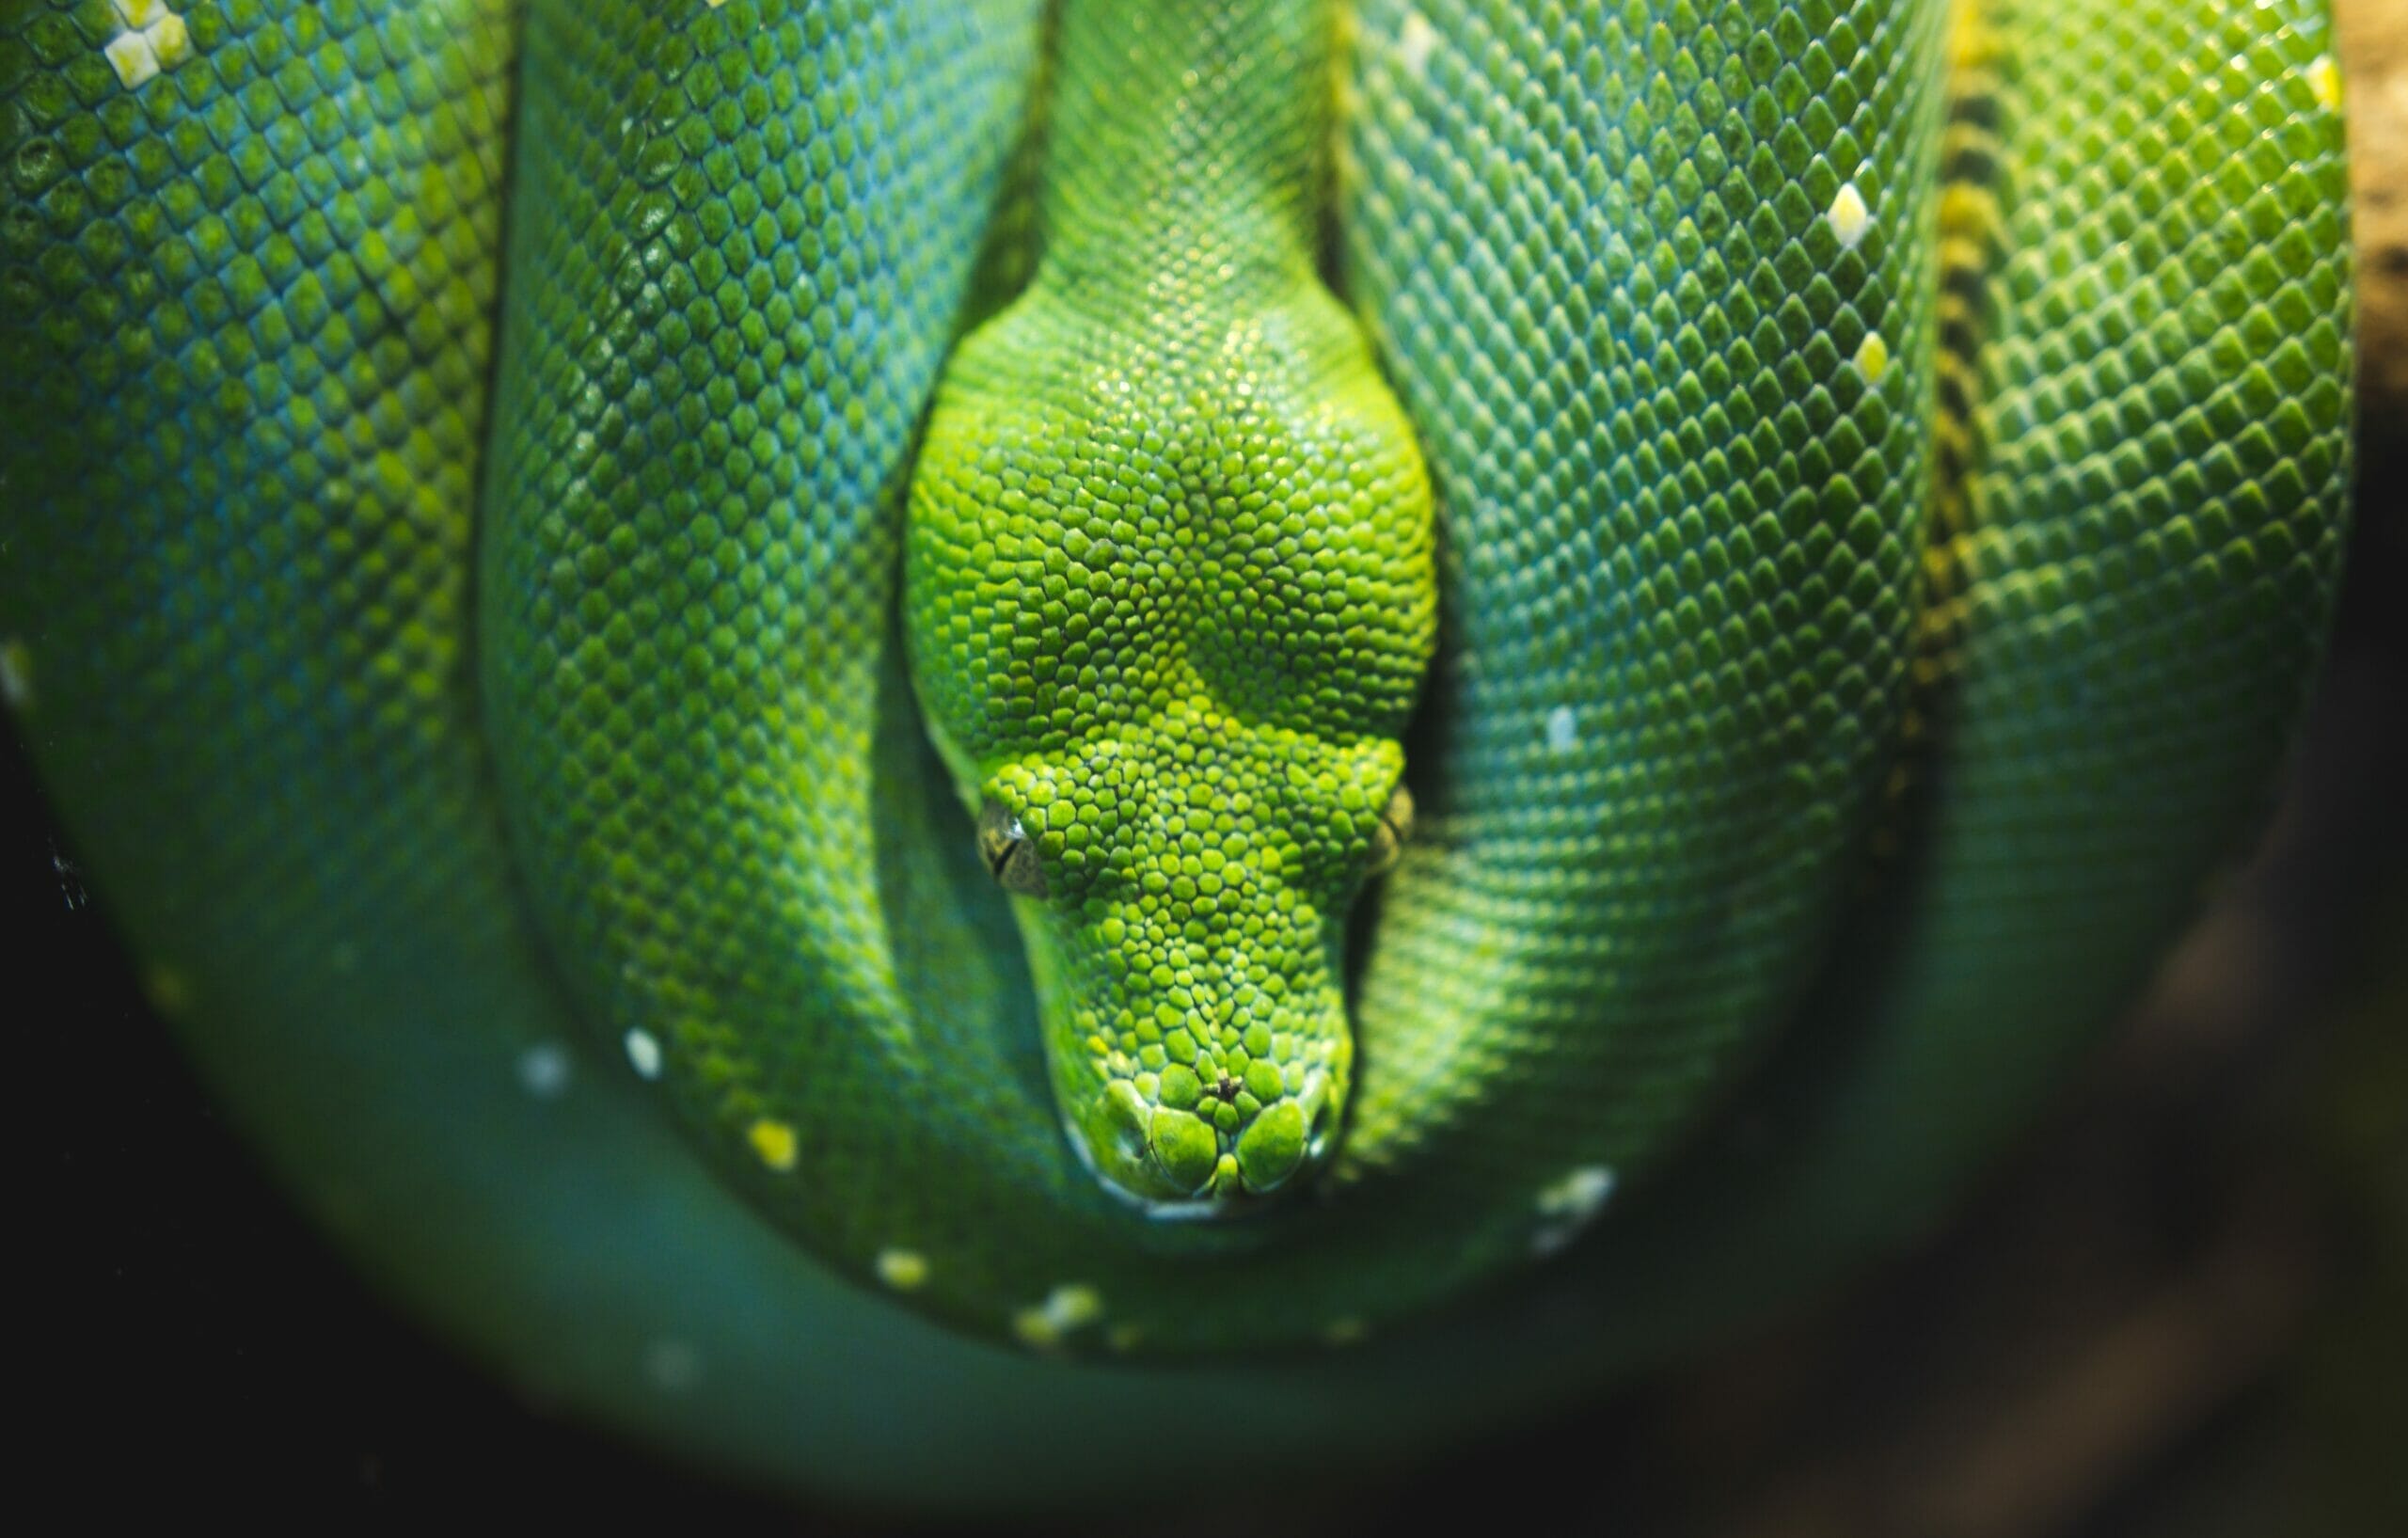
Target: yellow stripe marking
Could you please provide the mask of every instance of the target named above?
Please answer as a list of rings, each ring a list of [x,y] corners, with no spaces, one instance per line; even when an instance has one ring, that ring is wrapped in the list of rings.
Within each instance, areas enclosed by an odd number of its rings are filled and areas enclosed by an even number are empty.
[[[2329,55],[2319,56],[2307,66],[2305,72],[2309,87],[2319,103],[2330,111],[2340,111],[2343,94],[2341,75],[2333,57]]]
[[[766,1166],[778,1173],[789,1172],[797,1165],[799,1144],[794,1129],[784,1122],[768,1118],[762,1118],[753,1122],[747,1134],[752,1147]]]
[[[1886,373],[1890,360],[1890,354],[1887,344],[1877,332],[1869,332],[1857,349],[1853,360],[1854,366],[1869,384],[1877,384]]]
[[[926,1282],[929,1269],[927,1259],[917,1252],[899,1248],[890,1248],[880,1252],[875,1262],[877,1272],[881,1280],[894,1289],[907,1292],[915,1290]]]

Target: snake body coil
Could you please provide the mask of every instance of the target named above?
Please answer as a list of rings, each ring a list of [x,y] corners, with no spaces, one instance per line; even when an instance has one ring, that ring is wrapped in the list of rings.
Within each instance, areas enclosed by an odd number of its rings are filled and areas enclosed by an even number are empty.
[[[1914,1233],[2136,984],[2258,806],[2322,642],[2345,515],[2349,303],[2337,90],[2321,7],[2071,0],[1518,4],[951,0],[431,1],[385,7],[61,0],[0,7],[0,683],[162,1009],[306,1205],[413,1304],[547,1393],[713,1463],[856,1494],[997,1503],[1144,1485],[1170,1423],[1216,1427],[1257,1461],[1392,1454],[1658,1359]]]

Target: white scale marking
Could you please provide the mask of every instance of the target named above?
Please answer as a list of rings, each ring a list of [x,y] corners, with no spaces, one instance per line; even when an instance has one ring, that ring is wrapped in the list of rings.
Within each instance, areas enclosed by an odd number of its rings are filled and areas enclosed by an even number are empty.
[[[645,1030],[638,1027],[627,1030],[622,1043],[629,1064],[638,1076],[649,1082],[657,1080],[661,1072],[663,1060],[661,1049],[657,1039]]]
[[[1560,755],[1570,752],[1578,744],[1577,724],[1573,708],[1568,705],[1559,705],[1550,711],[1545,723],[1545,740],[1549,753]]]
[[[1871,225],[1871,214],[1867,202],[1854,182],[1850,182],[1841,185],[1827,213],[1827,220],[1843,249],[1854,249],[1860,243]]]
[[[1617,1180],[1614,1170],[1603,1165],[1578,1166],[1537,1192],[1534,1204],[1542,1221],[1531,1240],[1532,1254],[1545,1258],[1560,1250],[1596,1219],[1613,1192]]]
[[[1097,1321],[1103,1311],[1102,1298],[1091,1286],[1068,1282],[1054,1289],[1040,1307],[1022,1310],[1014,1317],[1014,1330],[1026,1344],[1041,1348],[1056,1345],[1065,1334]]]
[[[528,1048],[518,1059],[517,1071],[522,1087],[533,1098],[544,1101],[557,1100],[567,1090],[572,1074],[572,1061],[566,1048],[560,1043],[547,1041]]]
[[[136,90],[162,71],[182,63],[193,51],[185,21],[162,0],[113,0],[113,7],[126,29],[103,46],[104,54],[125,88]]]

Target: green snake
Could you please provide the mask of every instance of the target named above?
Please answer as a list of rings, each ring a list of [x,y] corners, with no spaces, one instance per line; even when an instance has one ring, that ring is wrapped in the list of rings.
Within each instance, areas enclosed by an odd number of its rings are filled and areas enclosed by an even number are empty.
[[[1182,1425],[1244,1469],[1327,1470],[1428,1446],[1655,1364],[1917,1234],[2134,988],[2258,814],[2321,646],[2347,511],[2350,306],[2337,74],[2315,0],[8,0],[0,35],[0,686],[160,1009],[300,1201],[392,1292],[528,1388],[711,1466],[851,1496],[994,1507],[1158,1489]]]

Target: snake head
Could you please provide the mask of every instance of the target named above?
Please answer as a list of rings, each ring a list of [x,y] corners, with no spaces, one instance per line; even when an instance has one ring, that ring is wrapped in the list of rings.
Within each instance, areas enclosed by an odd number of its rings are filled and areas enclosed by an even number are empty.
[[[1014,898],[1036,982],[1054,1084],[1069,1139],[1111,1188],[1161,1214],[1219,1213],[1296,1184],[1337,1149],[1354,1057],[1342,988],[1345,918],[1364,883],[1392,855],[1402,827],[1401,733],[1435,643],[1430,493],[1418,449],[1350,323],[1321,290],[1300,287],[1272,310],[1216,312],[1182,334],[1051,302],[1043,286],[965,341],[940,393],[912,487],[905,564],[905,630],[921,704],[976,824],[980,856]]]
[[[1344,920],[1355,893],[1392,840],[1402,755],[1392,740],[1328,744],[1293,732],[1252,728],[1198,706],[1085,744],[1060,759],[1035,754],[987,778],[980,842],[1020,911],[1065,1127],[1074,1147],[1107,1185],[1161,1215],[1216,1215],[1296,1182],[1334,1152],[1351,1075],[1352,1045],[1341,984]]]

